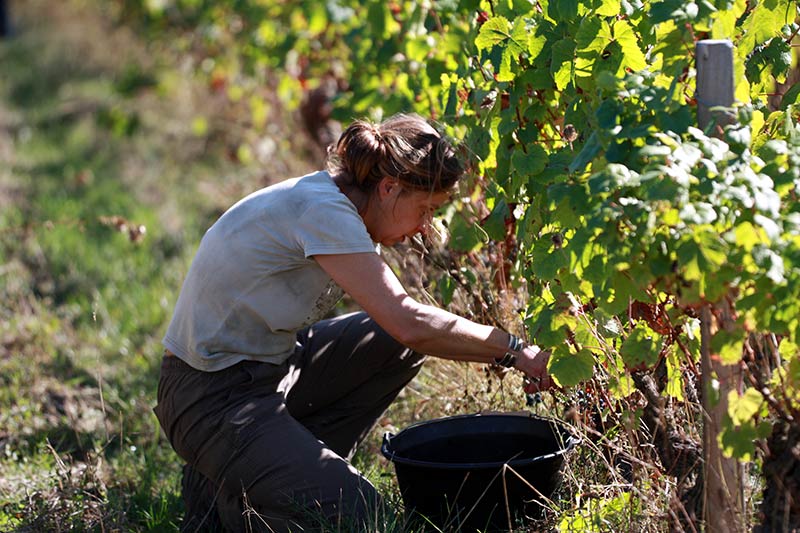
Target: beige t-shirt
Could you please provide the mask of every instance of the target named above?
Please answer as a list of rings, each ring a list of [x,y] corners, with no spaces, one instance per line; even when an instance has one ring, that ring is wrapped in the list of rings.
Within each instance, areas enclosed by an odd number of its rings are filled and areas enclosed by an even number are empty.
[[[329,312],[342,295],[342,291],[310,256],[319,254],[378,253],[354,204],[338,189],[327,172],[321,171],[276,184],[253,193],[232,206],[205,234],[182,287],[171,322],[163,340],[164,346],[194,368],[206,371],[221,370],[243,360],[254,360],[282,364],[295,349],[297,330],[317,321]]]

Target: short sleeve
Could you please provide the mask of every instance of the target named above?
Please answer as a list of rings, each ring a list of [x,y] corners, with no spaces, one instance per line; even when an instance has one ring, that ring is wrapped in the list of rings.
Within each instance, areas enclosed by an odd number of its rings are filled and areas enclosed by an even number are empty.
[[[362,218],[346,197],[339,198],[312,203],[299,217],[295,230],[296,239],[305,256],[354,253],[376,252],[376,246],[371,239]]]

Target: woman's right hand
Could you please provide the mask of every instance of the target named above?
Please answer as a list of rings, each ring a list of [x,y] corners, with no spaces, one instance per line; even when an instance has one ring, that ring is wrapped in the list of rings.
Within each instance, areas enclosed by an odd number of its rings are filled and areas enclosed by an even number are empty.
[[[551,352],[544,350],[535,345],[525,345],[516,358],[515,368],[523,372],[529,380],[524,389],[526,393],[534,393],[548,390],[556,386],[552,377],[548,374],[547,367]]]

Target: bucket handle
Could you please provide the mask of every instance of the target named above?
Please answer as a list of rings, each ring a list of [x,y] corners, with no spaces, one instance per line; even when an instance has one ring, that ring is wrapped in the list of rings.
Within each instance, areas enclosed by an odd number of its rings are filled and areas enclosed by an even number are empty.
[[[390,432],[385,432],[383,436],[383,440],[381,448],[381,451],[384,456],[389,459],[393,459],[394,453],[390,451],[390,445],[391,441],[396,435]]]
[[[573,449],[582,443],[582,439],[578,436],[570,433],[564,442],[564,450],[569,451]]]

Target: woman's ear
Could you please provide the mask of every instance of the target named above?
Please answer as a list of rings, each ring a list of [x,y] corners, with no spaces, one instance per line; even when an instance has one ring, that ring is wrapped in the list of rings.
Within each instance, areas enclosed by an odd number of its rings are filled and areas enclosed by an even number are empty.
[[[402,188],[399,181],[395,178],[388,176],[384,176],[380,181],[377,188],[380,199],[392,198],[398,196]]]

